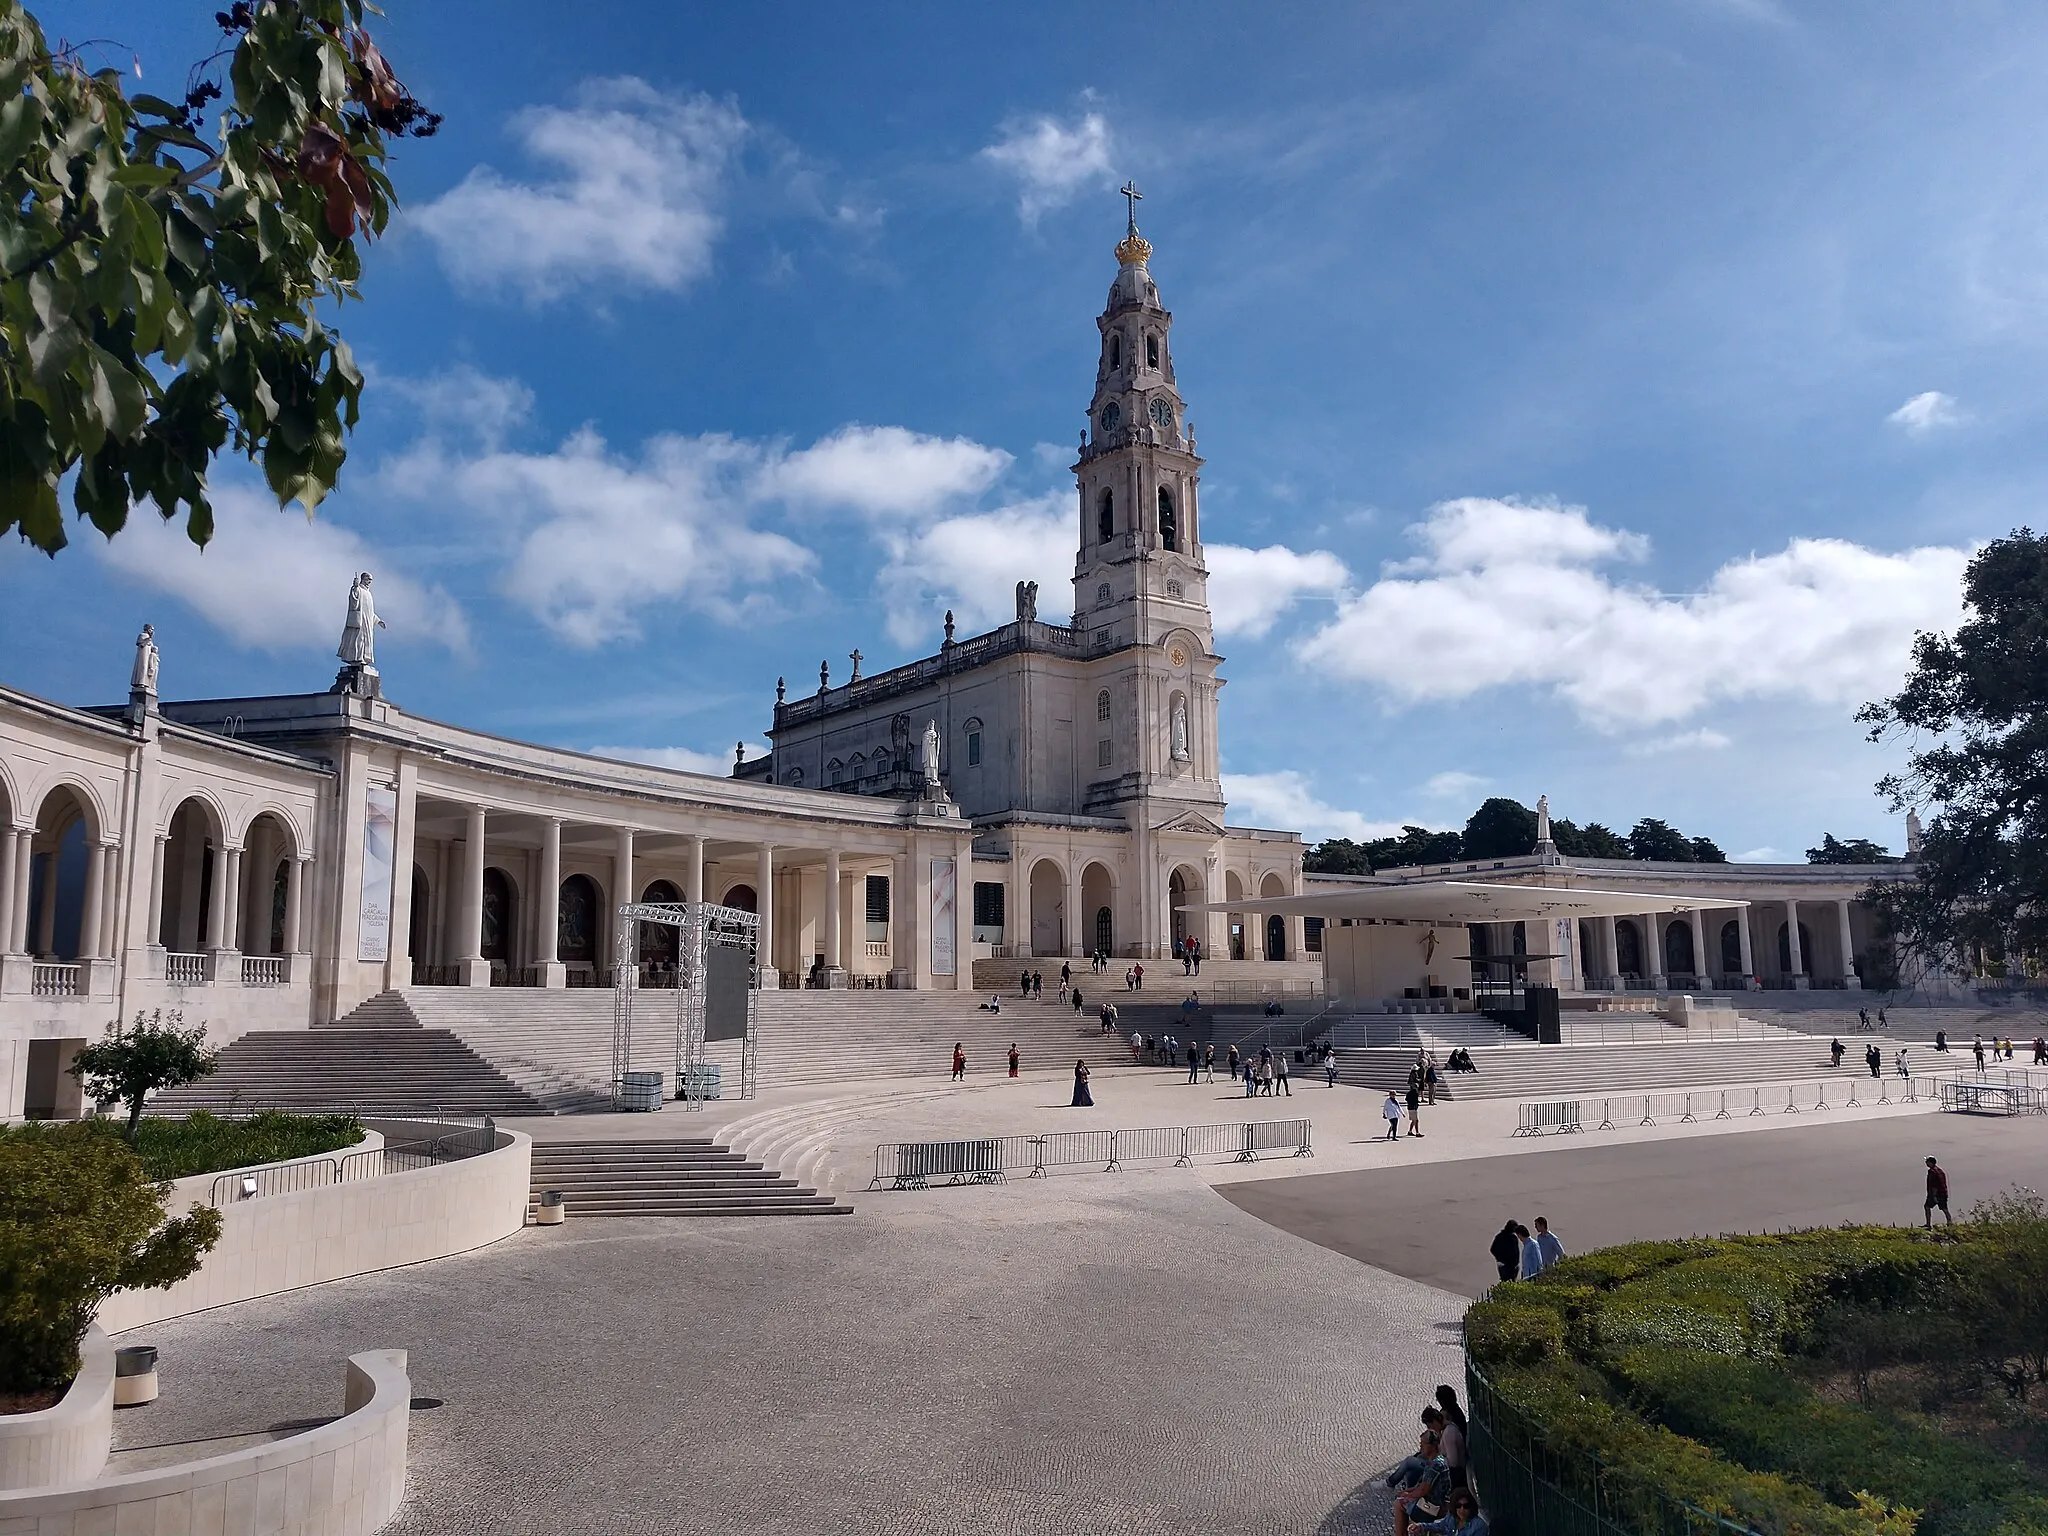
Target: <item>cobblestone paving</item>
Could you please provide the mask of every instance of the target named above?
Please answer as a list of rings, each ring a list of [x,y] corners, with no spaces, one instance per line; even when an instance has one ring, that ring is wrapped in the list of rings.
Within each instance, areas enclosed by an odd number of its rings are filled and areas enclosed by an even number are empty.
[[[137,1332],[164,1349],[164,1398],[119,1418],[121,1445],[234,1433],[339,1410],[342,1357],[361,1348],[408,1347],[415,1392],[446,1404],[414,1415],[410,1491],[393,1533],[1311,1533],[1338,1536],[1387,1530],[1384,1495],[1363,1485],[1405,1449],[1420,1405],[1438,1380],[1458,1380],[1460,1298],[1359,1264],[1265,1225],[1190,1180],[1138,1173],[1114,1182],[951,1189],[864,1203],[854,1216],[827,1221],[607,1220],[526,1233],[484,1252],[223,1309]]]

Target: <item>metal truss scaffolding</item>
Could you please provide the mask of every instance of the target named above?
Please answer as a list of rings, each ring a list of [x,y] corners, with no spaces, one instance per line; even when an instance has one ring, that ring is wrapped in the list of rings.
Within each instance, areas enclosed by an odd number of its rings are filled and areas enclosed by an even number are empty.
[[[740,1041],[740,1098],[751,1099],[756,1095],[759,981],[757,953],[761,919],[754,913],[707,903],[625,903],[617,908],[611,1086],[615,1102],[623,1102],[626,1074],[647,1068],[635,1060],[636,1020],[643,1040],[640,1055],[672,1066],[671,1088],[687,1108],[701,1108],[710,1075],[709,1043],[726,1040]],[[677,968],[673,988],[641,986],[638,925],[657,922],[678,929]]]

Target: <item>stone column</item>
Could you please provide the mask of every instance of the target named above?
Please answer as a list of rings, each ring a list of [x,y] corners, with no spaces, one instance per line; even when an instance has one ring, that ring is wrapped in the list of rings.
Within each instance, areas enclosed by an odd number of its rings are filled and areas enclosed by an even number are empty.
[[[1033,938],[1030,881],[1030,859],[1013,839],[1011,847],[1010,875],[1005,914],[1005,945],[1012,958],[1023,959],[1032,957],[1034,944]]]
[[[303,952],[302,901],[303,876],[306,860],[295,853],[286,864],[287,882],[284,919],[283,952],[289,957]]]
[[[484,876],[486,864],[486,809],[473,804],[468,810],[464,844],[463,882],[458,963],[461,970],[461,985],[486,988],[489,984],[489,962],[482,958],[482,915]]]
[[[688,847],[686,887],[686,900],[693,905],[701,905],[704,900],[705,837],[694,836],[689,839]]]
[[[1646,914],[1639,919],[1643,927],[1645,952],[1644,961],[1649,984],[1657,991],[1667,990],[1669,984],[1665,969],[1663,938],[1660,915]]]
[[[1705,988],[1711,985],[1712,967],[1706,946],[1706,932],[1701,909],[1693,908],[1688,915],[1694,951],[1694,987]]]
[[[1850,902],[1846,899],[1838,899],[1835,904],[1837,909],[1839,941],[1844,985],[1846,989],[1857,990],[1861,988],[1861,982],[1854,969],[1853,942],[1850,920]]]
[[[1741,984],[1743,990],[1751,989],[1756,973],[1753,951],[1753,943],[1750,925],[1751,909],[1746,906],[1736,911],[1739,946],[1739,957],[1743,973]]]
[[[23,954],[28,952],[29,901],[32,867],[32,830],[23,828],[12,833],[15,850],[11,930],[7,949],[12,953]]]
[[[823,927],[825,966],[825,984],[829,987],[843,986],[845,977],[841,924],[842,890],[841,853],[835,847],[826,851]]]
[[[611,922],[608,926],[612,941],[611,962],[615,967],[623,961],[628,971],[629,985],[638,985],[638,923],[622,920],[617,914],[617,905],[638,901],[634,870],[634,830],[629,827],[616,828],[612,886],[613,896]]]
[[[905,852],[892,855],[890,878],[890,973],[893,985],[899,988],[915,988],[919,965],[917,943],[919,928],[913,909],[915,890],[911,854]]]
[[[561,818],[543,818],[540,865],[535,894],[536,902],[535,954],[543,988],[558,989],[565,986],[566,968],[559,959],[560,889],[562,883],[560,860]]]
[[[168,838],[159,832],[154,838],[145,931],[145,944],[151,948],[163,948],[162,926],[163,889],[167,855]]]
[[[1082,909],[1083,901],[1081,878],[1078,870],[1069,870],[1067,877],[1064,898],[1063,937],[1063,956],[1078,956],[1086,953],[1093,937],[1085,931],[1088,925]]]
[[[1243,913],[1245,961],[1250,962],[1263,962],[1265,945],[1263,915],[1248,908]],[[1252,900],[1248,891],[1246,901]]]
[[[95,842],[88,850],[84,887],[80,911],[77,958],[82,961],[100,958],[100,945],[108,848]]]
[[[1797,901],[1787,899],[1784,904],[1786,913],[1788,968],[1788,984],[1795,989],[1806,989],[1805,961],[1800,940],[1797,918]]]
[[[13,934],[14,930],[16,867],[19,852],[19,839],[15,829],[0,821],[0,954],[14,952]]]
[[[225,848],[215,848],[210,876],[207,911],[208,916],[202,947],[209,951],[217,951],[225,947],[227,891],[229,857]]]
[[[757,850],[757,911],[760,921],[757,955],[761,989],[779,988],[779,973],[775,956],[773,920],[774,916],[774,846],[764,843]],[[900,892],[892,892],[892,899],[900,899]]]

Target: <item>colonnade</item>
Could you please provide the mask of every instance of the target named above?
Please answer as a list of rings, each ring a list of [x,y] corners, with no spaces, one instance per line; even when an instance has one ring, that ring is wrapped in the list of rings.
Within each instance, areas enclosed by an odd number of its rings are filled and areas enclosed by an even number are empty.
[[[1857,989],[1861,984],[1856,972],[1850,898],[1817,897],[1760,900],[1741,908],[1694,908],[1682,913],[1649,913],[1630,919],[1639,938],[1639,968],[1624,972],[1616,916],[1604,916],[1573,925],[1573,938],[1584,949],[1583,933],[1590,928],[1595,937],[1594,954],[1580,954],[1575,970],[1583,986],[1594,990],[1619,989],[1631,983],[1657,991],[1671,985],[1665,941],[1668,925],[1681,920],[1688,925],[1693,965],[1687,984],[1699,986],[1716,980],[1740,990],[1765,981],[1800,990],[1815,983]],[[1824,908],[1832,920],[1835,975],[1815,976],[1801,936],[1801,911],[1816,915]],[[1761,914],[1767,940],[1775,938],[1781,922],[1787,944],[1781,956],[1773,943],[1765,949],[1772,963],[1759,967],[1751,923]],[[1722,949],[1722,931],[1732,919],[1738,939],[1737,967],[1731,970]]]

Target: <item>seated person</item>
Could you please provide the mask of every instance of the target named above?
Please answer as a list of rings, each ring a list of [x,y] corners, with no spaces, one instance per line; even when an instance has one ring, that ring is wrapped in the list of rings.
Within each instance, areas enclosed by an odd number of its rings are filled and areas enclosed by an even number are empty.
[[[1408,1536],[1412,1523],[1438,1519],[1443,1515],[1450,1495],[1450,1470],[1440,1451],[1439,1436],[1435,1428],[1426,1428],[1419,1437],[1418,1452],[1424,1465],[1415,1482],[1395,1494],[1395,1536]],[[1440,1420],[1440,1413],[1433,1409],[1425,1412],[1425,1422],[1433,1414]]]
[[[1407,1528],[1409,1532],[1441,1533],[1441,1536],[1488,1536],[1488,1524],[1480,1513],[1476,1497],[1467,1489],[1459,1489],[1451,1497],[1449,1508],[1441,1518],[1423,1523],[1410,1524]]]

